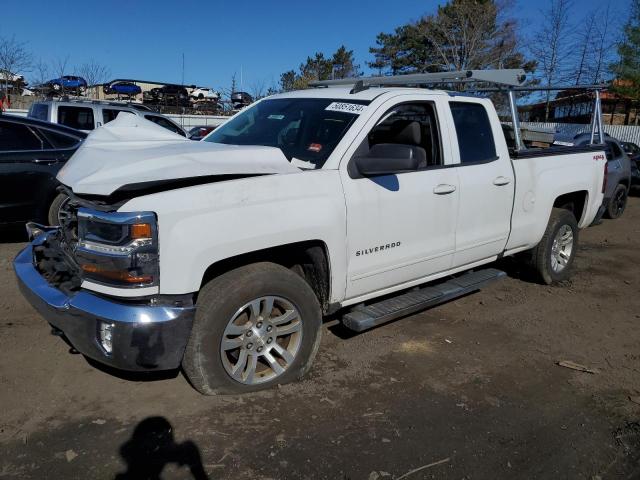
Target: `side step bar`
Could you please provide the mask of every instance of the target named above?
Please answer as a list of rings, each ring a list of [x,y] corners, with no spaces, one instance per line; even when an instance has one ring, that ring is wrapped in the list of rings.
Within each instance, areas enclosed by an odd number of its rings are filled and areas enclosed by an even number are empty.
[[[342,321],[347,328],[357,332],[361,332],[404,316],[429,308],[475,291],[494,281],[506,276],[505,272],[493,268],[489,268],[464,274],[440,283],[415,290],[368,305],[358,307],[343,316]]]

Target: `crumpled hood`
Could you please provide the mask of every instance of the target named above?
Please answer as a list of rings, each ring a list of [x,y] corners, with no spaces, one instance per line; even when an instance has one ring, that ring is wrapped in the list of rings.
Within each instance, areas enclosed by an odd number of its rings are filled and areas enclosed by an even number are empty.
[[[216,175],[249,175],[299,172],[277,148],[260,146],[236,146],[189,140],[136,115],[130,114],[120,114],[115,120],[89,134],[79,149],[59,172],[57,178],[63,184],[71,188],[74,193],[100,195],[109,195],[122,186],[137,183]]]

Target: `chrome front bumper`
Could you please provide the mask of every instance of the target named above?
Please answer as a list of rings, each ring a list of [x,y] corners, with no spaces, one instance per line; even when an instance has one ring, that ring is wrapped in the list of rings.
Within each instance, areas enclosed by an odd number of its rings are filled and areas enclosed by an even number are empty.
[[[33,246],[43,242],[46,237],[46,232],[37,238],[18,254],[14,261],[14,268],[21,291],[34,308],[52,325],[61,331],[75,349],[90,358],[119,369],[135,371],[162,370],[179,368],[191,330],[195,311],[194,306],[183,307],[120,302],[82,290],[69,296],[49,284],[33,265]],[[103,322],[112,323],[112,352],[108,353],[99,342],[99,328]]]

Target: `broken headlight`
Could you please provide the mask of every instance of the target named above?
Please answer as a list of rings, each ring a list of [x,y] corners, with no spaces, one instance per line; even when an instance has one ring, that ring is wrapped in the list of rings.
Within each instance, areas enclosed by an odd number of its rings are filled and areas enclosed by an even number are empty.
[[[76,259],[80,267],[83,279],[114,287],[145,287],[158,285],[159,276],[158,253],[158,234],[155,214],[151,212],[102,212],[80,208],[77,215],[78,223],[78,241],[75,251]]]

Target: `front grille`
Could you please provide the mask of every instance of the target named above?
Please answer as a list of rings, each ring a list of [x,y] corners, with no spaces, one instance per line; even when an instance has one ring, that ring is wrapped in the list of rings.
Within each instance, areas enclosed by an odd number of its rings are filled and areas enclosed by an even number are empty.
[[[74,253],[77,242],[77,213],[78,205],[72,195],[61,205],[58,217],[61,226],[54,234],[50,234],[45,242],[34,247],[34,266],[47,281],[51,285],[67,294],[70,294],[79,290],[82,281],[79,267],[74,257]]]
[[[64,240],[62,230],[59,230],[48,237],[47,240],[40,245],[34,246],[33,250],[34,254],[34,266],[47,281],[51,285],[69,295],[79,290],[82,280],[79,274],[79,269]]]

